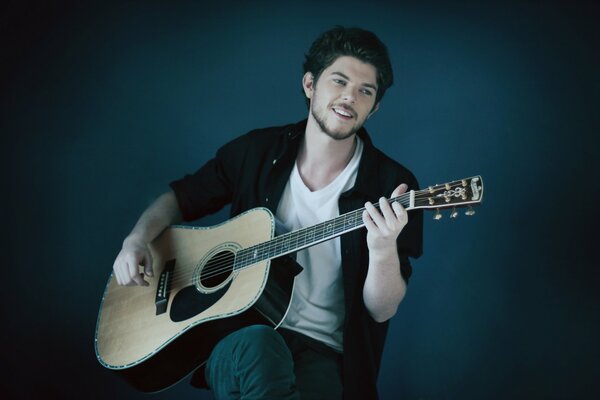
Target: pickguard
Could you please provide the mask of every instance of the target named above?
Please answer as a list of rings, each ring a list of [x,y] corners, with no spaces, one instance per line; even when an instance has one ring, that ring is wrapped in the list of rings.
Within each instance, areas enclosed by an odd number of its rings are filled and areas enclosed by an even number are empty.
[[[200,293],[194,285],[183,288],[175,295],[170,311],[170,317],[173,322],[180,322],[189,319],[204,311],[216,303],[227,291],[231,284],[231,280],[223,287],[211,293]]]

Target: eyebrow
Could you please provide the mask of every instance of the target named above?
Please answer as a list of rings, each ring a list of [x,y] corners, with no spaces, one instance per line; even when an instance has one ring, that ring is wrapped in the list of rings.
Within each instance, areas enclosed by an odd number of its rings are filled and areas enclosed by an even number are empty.
[[[351,80],[348,76],[341,72],[336,71],[331,73],[333,75],[338,75],[349,81],[351,81]],[[377,86],[369,83],[363,83],[362,85],[365,87],[371,88],[376,91],[378,90]]]

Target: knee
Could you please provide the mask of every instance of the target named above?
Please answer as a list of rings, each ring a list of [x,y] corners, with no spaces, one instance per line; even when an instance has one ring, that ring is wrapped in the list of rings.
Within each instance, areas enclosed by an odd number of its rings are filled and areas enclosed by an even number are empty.
[[[234,358],[239,364],[250,364],[255,365],[259,363],[266,365],[274,364],[282,362],[292,364],[292,357],[289,349],[285,341],[281,335],[270,326],[260,325],[254,325],[243,328],[236,332],[236,336],[232,350]]]
[[[252,325],[241,329],[236,332],[237,340],[238,345],[255,347],[256,348],[268,348],[272,346],[278,347],[279,346],[286,346],[285,342],[279,333],[275,331],[272,327],[264,325]]]
[[[282,336],[271,327],[262,325],[253,325],[236,331],[225,338],[217,347],[218,351],[214,351],[207,363],[206,375],[207,381],[216,393],[235,393],[242,398],[262,399],[267,398],[295,398],[294,385],[295,380],[292,356]]]

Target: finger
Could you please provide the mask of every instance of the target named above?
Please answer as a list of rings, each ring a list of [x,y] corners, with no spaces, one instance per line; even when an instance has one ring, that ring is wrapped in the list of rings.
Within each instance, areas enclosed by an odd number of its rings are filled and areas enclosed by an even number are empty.
[[[390,205],[387,199],[386,199],[382,197],[379,202],[381,211],[385,220],[386,225],[392,229],[395,229],[395,227],[397,223],[397,216]]]
[[[136,282],[134,278],[137,274],[137,262],[133,262],[131,259],[127,259],[125,271],[126,280],[125,285],[130,285]],[[135,268],[132,266],[135,265]]]
[[[151,277],[154,276],[153,265],[153,260],[152,256],[149,251],[145,253],[144,258],[144,272],[147,276]]]
[[[112,275],[119,285],[120,285],[120,282],[117,273],[116,269],[117,263],[116,259],[115,262],[113,264]]]
[[[408,187],[405,183],[401,184],[397,187],[394,190],[391,195],[391,198],[397,197],[407,191]]]
[[[401,218],[407,215],[406,209],[399,203],[400,202],[395,201],[391,204],[391,206],[398,220],[399,219],[403,219]]]
[[[144,280],[139,272],[139,263],[134,257],[130,257],[128,263],[127,262],[128,268],[128,274],[130,278],[134,282],[138,285],[143,286],[148,286],[148,283]]]
[[[396,216],[397,220],[404,226],[408,221],[408,214],[406,210],[402,205],[397,202],[392,202],[392,207]]]
[[[113,267],[113,274],[112,274],[118,285],[121,285],[122,284],[119,276],[116,270]]]
[[[142,286],[149,286],[149,283],[143,279],[143,274],[142,274],[138,272],[131,277],[132,281],[133,281],[132,284]]]
[[[371,202],[367,202],[366,204],[365,202],[365,207],[371,218],[375,224],[380,230],[384,230],[387,231],[387,226],[384,218],[377,209],[373,206]]]
[[[119,285],[123,285],[124,283],[120,270],[120,261],[118,257],[117,259],[113,265],[113,275]]]
[[[143,277],[144,276],[142,273],[138,273],[135,277],[134,275],[134,280],[138,285],[146,287],[149,286],[149,282],[145,281]]]
[[[363,210],[362,216],[363,222],[368,231],[371,231],[379,229],[377,227],[370,216],[370,214],[365,210],[364,212]]]
[[[121,282],[121,285],[131,285],[131,279],[129,275],[129,269],[127,261],[127,256],[124,254],[120,254],[117,261],[116,271]]]
[[[115,269],[115,276],[119,285],[125,285],[125,280],[121,271],[117,269],[116,271]]]

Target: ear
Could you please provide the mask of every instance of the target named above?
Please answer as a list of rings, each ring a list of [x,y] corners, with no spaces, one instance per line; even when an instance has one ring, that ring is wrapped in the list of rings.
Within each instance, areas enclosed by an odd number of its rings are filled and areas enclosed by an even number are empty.
[[[303,77],[302,82],[303,89],[305,94],[307,98],[312,99],[312,98],[314,91],[314,75],[310,72],[306,72]]]
[[[375,105],[369,114],[368,113],[367,119],[371,117],[379,108],[380,103],[379,102],[375,104]]]

